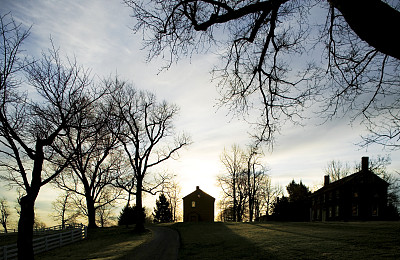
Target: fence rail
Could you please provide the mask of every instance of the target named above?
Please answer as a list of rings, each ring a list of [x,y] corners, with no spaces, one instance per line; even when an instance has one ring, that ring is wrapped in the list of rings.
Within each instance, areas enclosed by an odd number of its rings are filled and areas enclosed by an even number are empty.
[[[65,230],[79,228],[81,224],[65,224],[64,227],[61,225],[54,226],[50,227],[42,228],[36,228],[33,230],[33,234],[36,235],[44,234],[49,233],[53,231]],[[17,233],[19,231],[16,229],[8,229],[7,233],[6,234],[4,230],[0,230],[0,235],[5,235]]]
[[[77,225],[69,226],[67,231],[45,236],[33,239],[33,246],[35,254],[43,252],[75,242],[83,239],[87,237],[87,227],[81,224]],[[0,260],[9,260],[17,258],[17,244],[14,244],[0,247]],[[57,230],[63,230],[61,229],[50,229],[46,232]]]

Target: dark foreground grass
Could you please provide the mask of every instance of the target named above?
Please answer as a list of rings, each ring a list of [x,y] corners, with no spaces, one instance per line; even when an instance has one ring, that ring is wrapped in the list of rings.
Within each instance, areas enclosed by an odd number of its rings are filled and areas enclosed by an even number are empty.
[[[252,224],[244,223],[178,223],[172,226],[180,232],[181,240],[180,259],[400,259],[400,222],[356,222],[342,223],[256,223]]]
[[[152,237],[151,233],[147,232],[139,234],[134,232],[133,228],[119,227],[112,227],[108,228],[100,228],[88,231],[88,238],[84,240],[56,249],[36,255],[35,260],[53,260],[58,259],[62,260],[84,259],[117,259],[129,254],[135,248]]]

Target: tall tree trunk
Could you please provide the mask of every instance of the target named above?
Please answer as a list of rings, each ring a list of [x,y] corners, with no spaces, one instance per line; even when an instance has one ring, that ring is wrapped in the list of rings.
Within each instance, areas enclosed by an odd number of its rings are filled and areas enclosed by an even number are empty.
[[[24,196],[20,200],[20,204],[21,208],[19,221],[18,224],[18,236],[17,240],[18,254],[18,260],[27,260],[34,259],[33,244],[33,238],[34,216],[34,208],[35,200],[36,196],[33,196],[29,194]]]
[[[88,228],[97,228],[96,221],[95,209],[94,202],[93,198],[89,195],[86,195],[86,201],[88,213]]]
[[[234,173],[232,181],[233,191],[232,190],[233,194],[233,221],[236,222],[237,220],[237,206],[236,189],[236,174]]]
[[[136,221],[135,231],[140,232],[144,231],[145,230],[144,226],[144,222],[145,218],[143,209],[142,200],[142,188],[143,182],[142,178],[137,178],[137,182],[136,201],[136,207],[135,207],[137,222]]]

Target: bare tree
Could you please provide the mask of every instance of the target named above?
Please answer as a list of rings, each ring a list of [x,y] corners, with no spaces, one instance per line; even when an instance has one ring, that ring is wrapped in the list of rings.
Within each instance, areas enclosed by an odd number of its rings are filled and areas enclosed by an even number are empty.
[[[77,64],[75,60],[69,60],[65,63],[59,58],[59,51],[53,47],[48,54],[43,53],[41,60],[23,64],[20,51],[21,44],[28,35],[30,31],[25,31],[10,18],[1,15],[1,59],[0,64],[1,68],[0,87],[0,142],[2,146],[0,153],[0,165],[3,173],[2,177],[24,189],[25,194],[20,200],[21,211],[18,226],[18,259],[33,259],[33,247],[32,243],[34,219],[34,206],[41,187],[53,180],[65,167],[69,163],[69,158],[63,162],[58,162],[56,169],[48,174],[44,174],[43,169],[51,162],[56,151],[51,148],[51,144],[57,140],[64,137],[65,132],[74,124],[74,115],[83,109],[89,103],[83,97],[87,95],[87,89],[91,82],[89,77],[89,73]],[[22,84],[20,78],[23,69],[25,73],[29,91],[22,90]]]
[[[65,169],[63,174],[54,179],[55,184],[60,188],[68,192],[74,193],[85,198],[85,203],[78,203],[86,206],[85,213],[88,217],[88,228],[96,228],[96,209],[100,208],[108,204],[113,202],[120,197],[121,191],[112,187],[121,163],[122,150],[118,150],[118,138],[110,130],[117,123],[112,121],[110,111],[112,104],[108,103],[103,99],[99,99],[76,115],[77,126],[66,131],[66,138],[53,144],[54,149],[58,151],[59,156],[64,159],[70,154],[74,154],[70,161],[69,167]],[[104,91],[98,94],[104,97],[107,92]]]
[[[3,198],[1,198],[0,201],[0,214],[1,214],[0,218],[0,222],[3,227],[5,233],[9,232],[8,231],[7,226],[9,222],[9,217],[11,213],[10,212],[9,208],[7,204],[7,201]]]
[[[72,193],[70,192],[63,192],[65,193],[59,195],[56,199],[56,200],[52,202],[52,206],[53,210],[52,214],[51,214],[54,220],[62,222],[61,223],[62,229],[65,229],[65,225],[69,223],[75,223],[75,221],[80,214],[76,207],[75,206],[72,199]]]
[[[144,230],[144,216],[142,198],[142,192],[153,194],[161,187],[163,180],[155,180],[151,184],[148,177],[150,170],[161,164],[165,161],[178,155],[178,151],[182,148],[190,144],[190,140],[185,134],[177,135],[174,130],[173,121],[178,112],[178,108],[175,105],[169,104],[165,101],[157,102],[155,95],[149,92],[141,91],[136,90],[133,86],[125,82],[121,82],[117,78],[113,81],[108,81],[109,88],[114,90],[112,97],[115,110],[115,116],[121,123],[117,132],[118,138],[122,145],[129,162],[130,167],[129,177],[125,179],[125,183],[119,181],[119,186],[123,188],[131,194],[135,195],[136,203],[135,209],[138,209],[139,219],[135,228],[138,230]]]
[[[340,161],[333,160],[329,162],[324,170],[325,174],[328,175],[329,175],[331,181],[336,181],[350,174],[350,165],[349,167],[348,163],[343,163]]]
[[[172,221],[174,222],[178,221],[178,217],[177,216],[179,211],[179,207],[181,200],[181,188],[178,182],[172,177],[172,178],[165,183],[164,184],[161,190],[161,193],[165,195],[168,201],[171,208],[172,217]]]
[[[267,175],[265,175],[261,180],[260,189],[259,193],[257,195],[258,208],[256,208],[259,215],[255,215],[260,217],[263,211],[268,216],[272,214],[273,206],[273,205],[277,198],[283,196],[283,188],[279,185],[272,186],[271,178]]]
[[[224,165],[226,172],[216,178],[223,191],[224,195],[231,200],[232,205],[232,218],[234,222],[238,221],[238,213],[240,207],[243,203],[241,202],[243,195],[238,198],[238,194],[243,194],[243,191],[239,191],[239,187],[244,186],[240,184],[244,183],[240,178],[243,172],[245,160],[243,153],[238,145],[232,145],[232,146],[230,151],[224,148],[224,150],[220,157],[220,162]]]
[[[260,152],[258,147],[250,146],[248,150],[245,155],[245,159],[247,163],[245,170],[247,179],[247,193],[248,201],[249,221],[252,222],[254,218],[259,217],[260,212],[259,208],[261,201],[262,184],[264,186],[264,179],[268,177],[266,174],[266,169],[259,161],[261,158],[262,153]]]
[[[116,219],[113,212],[114,206],[115,206],[113,202],[109,203],[103,203],[102,206],[97,208],[96,211],[96,221],[100,227],[105,227],[112,224]],[[114,195],[110,192],[108,193],[104,193],[104,196],[112,196]],[[109,198],[104,198],[101,200],[106,201],[111,201],[111,199]]]
[[[362,118],[366,124],[381,119],[380,114],[387,110],[388,120],[394,120],[398,126],[399,71],[400,60],[399,41],[392,25],[400,23],[399,7],[395,1],[367,0],[350,1],[340,0],[322,1],[316,0],[300,1],[276,0],[254,1],[250,0],[240,1],[176,0],[168,1],[146,0],[139,1],[125,0],[125,4],[131,7],[136,23],[133,30],[140,33],[144,31],[144,45],[149,49],[149,60],[159,55],[168,59],[167,68],[176,59],[187,56],[194,52],[207,52],[214,46],[218,48],[224,64],[214,70],[214,77],[220,81],[218,87],[221,94],[221,102],[227,105],[234,113],[238,113],[246,117],[248,110],[258,111],[259,117],[254,123],[256,132],[254,136],[257,141],[271,143],[275,132],[288,120],[301,124],[304,110],[315,100],[322,101],[323,106],[322,113],[326,118],[349,112],[353,118]],[[325,16],[316,21],[311,15],[310,9]]]

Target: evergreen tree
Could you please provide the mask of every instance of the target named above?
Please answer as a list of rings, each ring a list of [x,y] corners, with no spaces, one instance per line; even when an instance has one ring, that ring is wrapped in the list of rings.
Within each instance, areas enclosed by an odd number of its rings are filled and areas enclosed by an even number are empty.
[[[154,215],[154,222],[163,223],[172,222],[172,212],[170,207],[170,203],[167,200],[164,194],[160,194],[159,198],[156,202],[156,207],[154,210],[153,217]]]
[[[118,218],[118,224],[119,226],[124,225],[128,226],[129,225],[136,224],[141,216],[145,216],[144,209],[143,207],[140,213],[139,210],[139,208],[135,206],[130,207],[132,206],[126,205],[121,212],[119,217]]]

